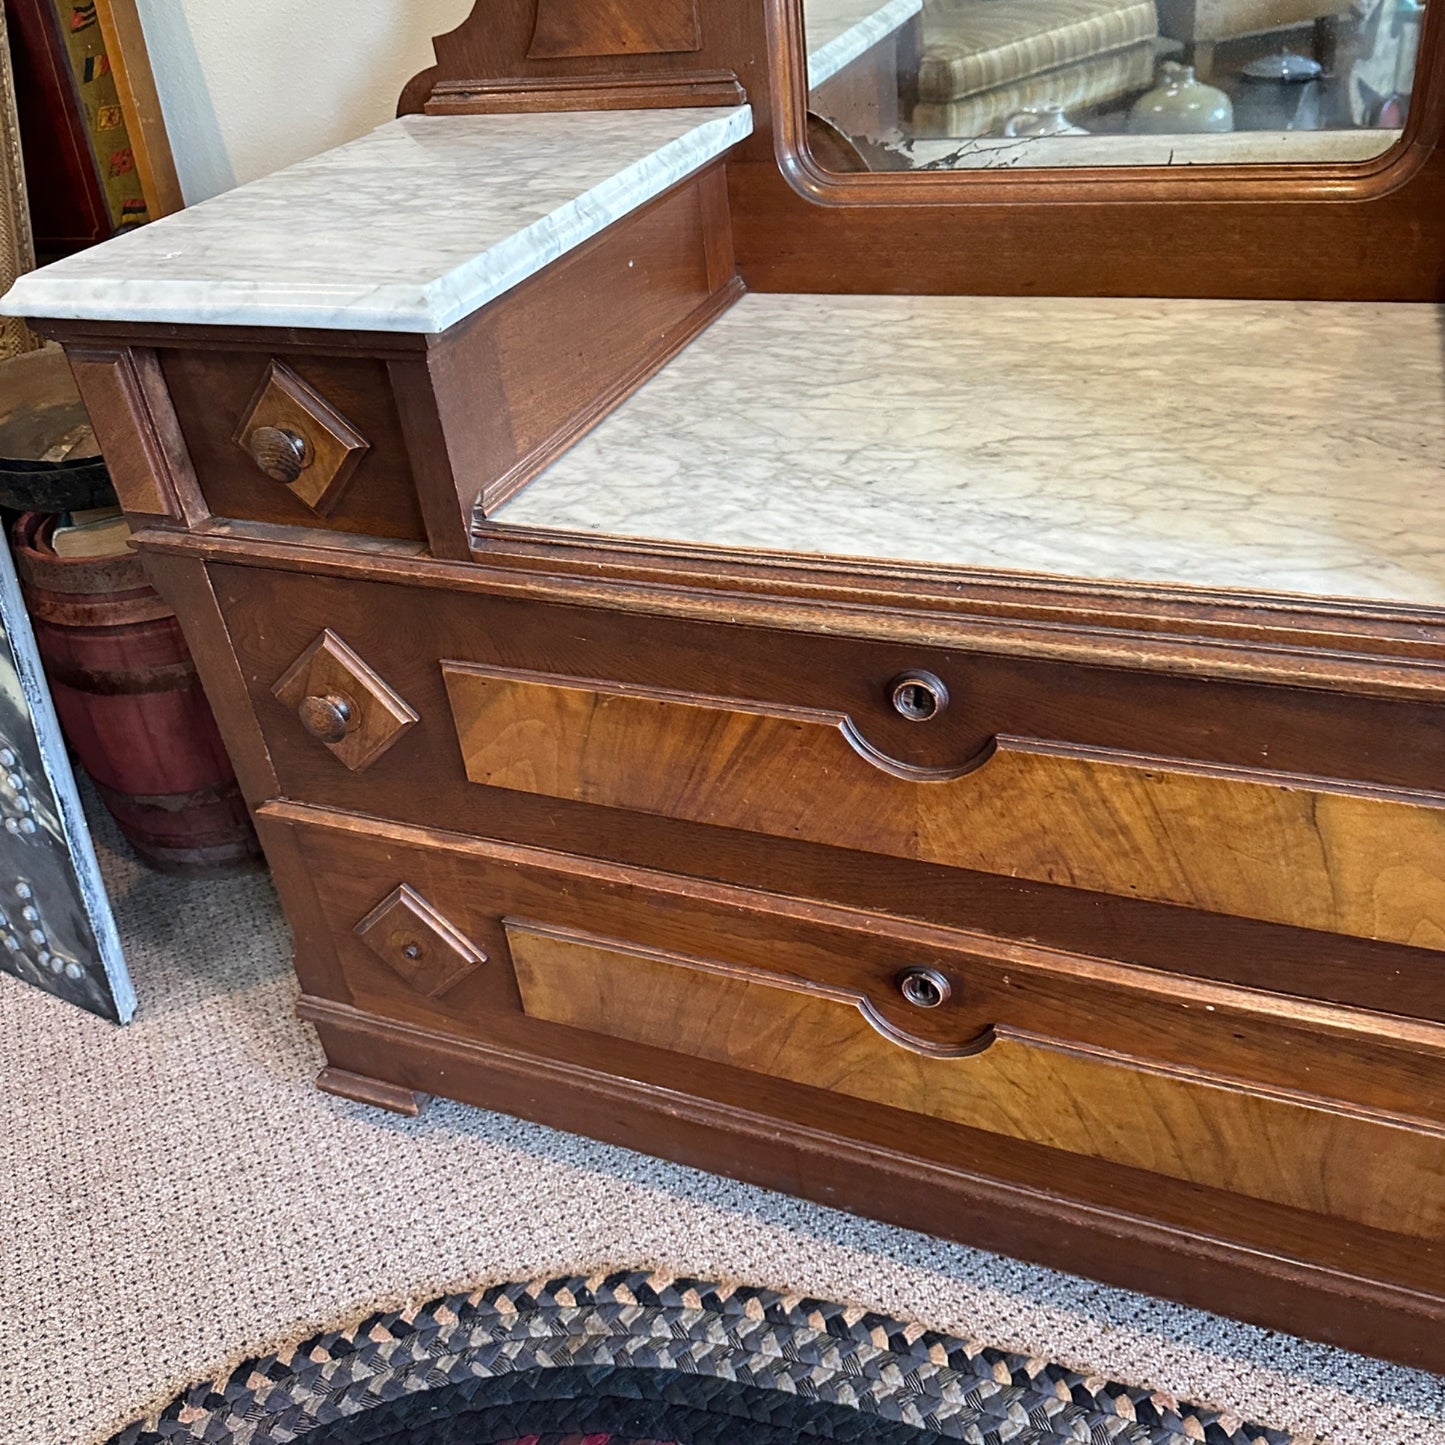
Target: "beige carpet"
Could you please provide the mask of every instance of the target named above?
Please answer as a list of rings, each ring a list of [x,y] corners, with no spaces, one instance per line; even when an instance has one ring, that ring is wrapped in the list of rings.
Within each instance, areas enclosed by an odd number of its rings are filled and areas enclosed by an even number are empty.
[[[116,1029],[0,977],[0,1445],[92,1445],[137,1413],[239,1359],[382,1307],[480,1281],[616,1266],[644,1266],[820,1293],[1231,1409],[1248,1418],[1341,1445],[1445,1445],[1445,1381],[875,1224],[484,1112],[436,1102],[420,1121],[402,1121],[317,1093],[310,1085],[321,1058],[310,1032],[293,1019],[287,935],[265,879],[192,885],[149,874],[99,839],[142,1009],[130,1029]]]

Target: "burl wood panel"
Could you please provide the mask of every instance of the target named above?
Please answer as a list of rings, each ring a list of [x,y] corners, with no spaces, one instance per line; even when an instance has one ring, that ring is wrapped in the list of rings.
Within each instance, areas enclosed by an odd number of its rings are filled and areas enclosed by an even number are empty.
[[[888,1034],[924,1051],[952,1057],[975,1050],[1000,1029],[1128,1053],[1170,1067],[1189,1066],[1251,1085],[1327,1096],[1346,1107],[1418,1116],[1445,1129],[1445,1026],[1226,985],[1209,984],[1129,964],[822,903],[557,852],[286,803],[266,805],[262,817],[295,825],[307,866],[277,871],[295,922],[323,916],[296,957],[307,991],[345,1000],[371,1011],[474,1036],[525,1042],[508,970],[488,968],[470,976],[438,1003],[357,944],[357,924],[406,889],[424,897],[452,929],[498,960],[506,956],[500,917],[514,916],[628,940],[631,946],[699,957],[795,981],[855,1004]],[[904,999],[899,975],[919,967],[934,970],[947,982],[945,1001],[922,1010]],[[293,836],[287,827],[262,829],[269,843]],[[321,967],[334,950],[337,968]]]
[[[874,750],[844,715],[443,663],[468,778],[482,784],[1157,901],[1314,929],[1433,948],[1445,946],[1445,798],[1426,793],[1372,797],[1343,785],[1002,738],[993,750],[946,770],[901,765]]]
[[[412,470],[385,362],[355,357],[177,348],[161,351],[161,366],[207,503],[216,516],[415,540],[427,537],[412,478]],[[323,516],[289,486],[265,476],[236,440],[272,370],[272,361],[280,361],[341,416],[363,431],[369,449],[357,454],[341,495]]]
[[[645,7],[632,0],[537,0],[537,15],[527,59],[540,60],[573,57],[595,57],[694,52],[701,47],[702,35],[696,0],[649,0]]]
[[[1391,787],[1429,787],[1445,773],[1445,736],[1438,704],[1044,661],[1027,657],[950,650],[947,637],[919,640],[916,616],[898,640],[871,640],[816,631],[817,607],[801,608],[797,629],[740,625],[757,611],[735,593],[708,594],[711,622],[632,607],[623,588],[613,609],[590,582],[392,557],[386,560],[251,537],[165,542],[153,533],[152,546],[215,555],[210,572],[261,727],[257,743],[280,778],[279,795],[348,810],[826,899],[892,917],[922,919],[1189,974],[1422,1018],[1445,1019],[1445,976],[1438,953],[1050,884],[571,802],[538,794],[468,786],[438,658],[712,692],[847,712],[880,748],[922,766],[942,766],[977,753],[994,734],[1065,739],[1079,745],[1249,768],[1263,766]],[[424,721],[368,773],[357,778],[329,757],[270,692],[292,661],[327,627],[337,632],[407,699]],[[888,706],[888,681],[917,665],[939,672],[956,700],[947,713],[925,726],[904,721]],[[240,548],[255,549],[257,566],[235,565]],[[566,605],[582,591],[592,605]],[[654,584],[647,597],[675,596]]]
[[[1264,1095],[1146,1066],[1125,1056],[1054,1046],[1042,1040],[1004,1034],[972,1058],[940,1059],[909,1050],[882,1036],[857,1008],[809,989],[692,959],[640,950],[615,941],[508,919],[507,934],[525,1009],[535,1017],[1044,1145],[1198,1183],[1221,1184],[1249,1196],[1433,1239],[1445,1236],[1445,1133],[1347,1116],[1304,1098]]]

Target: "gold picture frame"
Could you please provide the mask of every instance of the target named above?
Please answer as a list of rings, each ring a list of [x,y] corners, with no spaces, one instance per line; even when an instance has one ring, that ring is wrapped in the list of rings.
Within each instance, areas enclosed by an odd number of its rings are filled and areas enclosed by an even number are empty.
[[[0,4],[0,293],[7,291],[19,276],[35,267],[35,257],[27,203],[11,57],[4,6]],[[40,347],[41,341],[18,318],[0,317],[0,361]]]

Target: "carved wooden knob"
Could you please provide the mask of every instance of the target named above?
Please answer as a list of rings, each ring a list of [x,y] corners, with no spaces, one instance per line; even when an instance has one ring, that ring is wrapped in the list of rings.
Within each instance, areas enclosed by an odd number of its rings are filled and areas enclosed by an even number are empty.
[[[302,725],[311,736],[324,743],[336,744],[343,740],[351,730],[354,710],[350,700],[339,694],[329,694],[325,696],[306,696],[298,706],[298,715]]]
[[[289,484],[295,481],[310,462],[310,449],[306,438],[291,429],[262,425],[250,434],[247,445],[253,461],[265,475],[276,481]]]

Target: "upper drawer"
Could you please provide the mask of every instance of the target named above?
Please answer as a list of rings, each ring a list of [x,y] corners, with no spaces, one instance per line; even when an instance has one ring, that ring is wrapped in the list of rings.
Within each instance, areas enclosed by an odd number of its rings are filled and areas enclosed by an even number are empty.
[[[876,749],[848,716],[443,661],[467,777],[477,783],[848,848],[1419,947],[1445,946],[1445,796],[1431,793],[1367,794],[1346,784],[1195,764],[1035,739],[996,736],[981,752],[950,767],[915,766]]]
[[[291,353],[167,350],[159,352],[163,373],[205,503],[215,515],[312,528],[321,527],[398,539],[425,540],[426,532],[413,481],[411,464],[386,364],[378,359]],[[277,448],[277,432],[300,440],[289,457]]]
[[[107,454],[116,458],[117,490],[133,520],[161,517],[195,523],[206,515],[428,543],[435,556],[466,560],[475,522],[525,483],[629,394],[741,293],[733,256],[723,167],[714,163],[565,254],[440,335],[264,331],[127,326],[120,342],[67,334],[72,364]]]
[[[1440,799],[1401,785],[1445,776],[1445,731],[1439,706],[1157,675],[568,606],[482,591],[216,565],[210,572],[283,796],[335,808],[690,873],[1283,992],[1442,1019]],[[919,667],[938,674],[951,697],[933,717],[917,722],[894,708],[892,683]],[[325,700],[338,691],[350,699],[339,742],[307,732],[338,722]]]

